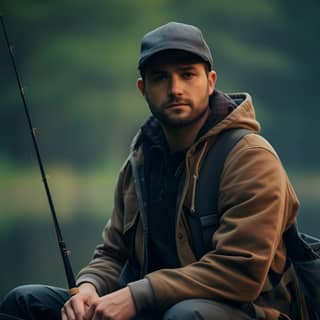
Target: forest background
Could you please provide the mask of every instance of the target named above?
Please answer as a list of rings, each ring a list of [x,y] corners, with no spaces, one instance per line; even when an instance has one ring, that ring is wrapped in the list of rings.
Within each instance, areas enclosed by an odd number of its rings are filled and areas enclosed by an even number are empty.
[[[140,41],[144,33],[168,21],[177,21],[195,24],[201,28],[213,52],[215,69],[218,74],[217,88],[226,92],[245,91],[252,95],[258,118],[262,125],[262,134],[270,140],[278,152],[301,201],[299,220],[300,229],[319,236],[320,186],[319,109],[320,5],[319,0],[245,0],[241,1],[223,0],[203,0],[198,2],[183,0],[130,1],[126,0],[61,1],[1,0],[0,5],[14,50],[18,69],[21,76],[52,193],[65,240],[72,253],[71,259],[75,273],[88,262],[96,244],[100,242],[102,229],[112,209],[113,192],[119,170],[127,155],[131,139],[150,112],[136,88],[137,68]],[[26,122],[20,97],[2,30],[0,37],[0,297],[12,287],[26,283],[46,283],[59,286],[67,286],[56,242],[56,237]]]

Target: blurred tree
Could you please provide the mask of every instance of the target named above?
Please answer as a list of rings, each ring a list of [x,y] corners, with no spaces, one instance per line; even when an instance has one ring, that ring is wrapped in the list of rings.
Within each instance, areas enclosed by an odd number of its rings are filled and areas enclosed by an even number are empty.
[[[49,162],[66,162],[76,167],[89,168],[98,163],[123,159],[132,136],[148,113],[148,109],[135,89],[136,67],[140,39],[145,32],[169,20],[176,20],[196,24],[202,28],[213,51],[218,77],[218,87],[226,91],[249,91],[253,96],[259,118],[263,122],[264,134],[271,139],[279,151],[284,162],[298,168],[303,165],[315,169],[320,161],[320,150],[316,147],[318,109],[316,93],[318,82],[319,65],[315,62],[320,52],[317,38],[320,22],[317,18],[320,6],[317,0],[307,0],[302,7],[297,1],[267,1],[248,0],[237,2],[231,0],[217,1],[204,0],[197,7],[193,2],[160,0],[152,2],[107,1],[97,0],[89,2],[82,0],[75,3],[70,1],[42,2],[12,0],[4,1],[3,8],[7,20],[10,36],[14,44],[19,69],[26,88],[27,99],[31,107],[35,125],[38,129],[40,145]],[[0,157],[30,163],[30,142],[26,129],[15,82],[1,34],[1,96]]]

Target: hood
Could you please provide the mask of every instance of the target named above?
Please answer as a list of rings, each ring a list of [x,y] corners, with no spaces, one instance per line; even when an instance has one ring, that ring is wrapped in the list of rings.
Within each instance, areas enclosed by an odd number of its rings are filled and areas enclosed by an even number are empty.
[[[232,101],[235,105],[232,111],[208,130],[205,135],[202,136],[202,138],[209,136],[218,134],[225,130],[236,128],[241,128],[245,129],[250,130],[257,133],[260,132],[260,125],[255,116],[255,111],[252,102],[251,96],[247,93],[230,93],[228,94],[224,94],[224,96]],[[220,100],[215,107],[220,109],[224,102]]]

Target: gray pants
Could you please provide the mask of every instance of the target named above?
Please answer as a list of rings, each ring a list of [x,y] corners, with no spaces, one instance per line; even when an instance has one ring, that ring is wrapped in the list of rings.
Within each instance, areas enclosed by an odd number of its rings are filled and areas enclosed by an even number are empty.
[[[0,305],[0,313],[7,314],[25,320],[56,320],[61,319],[60,315],[60,311],[65,301],[69,299],[69,295],[67,290],[59,288],[40,285],[28,285],[18,287],[11,291],[3,300]],[[164,315],[155,312],[151,314],[138,315],[135,320],[155,320],[157,319],[168,320],[250,320],[254,319],[237,309],[228,305],[209,300],[201,299],[190,299],[178,303],[166,311]]]
[[[163,320],[251,320],[253,319],[238,309],[225,304],[210,300],[202,299],[191,299],[189,300],[185,300],[178,303],[167,310],[163,317]]]

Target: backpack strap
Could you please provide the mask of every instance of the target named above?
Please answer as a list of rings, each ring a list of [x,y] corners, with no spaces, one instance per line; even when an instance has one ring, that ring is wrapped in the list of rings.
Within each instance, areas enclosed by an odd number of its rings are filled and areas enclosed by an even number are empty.
[[[283,238],[287,249],[288,255],[292,261],[296,261],[300,262],[313,260],[319,257],[320,247],[320,243],[318,239],[307,234],[299,233],[297,228],[297,224],[295,222],[289,229],[285,231]]]
[[[207,252],[212,250],[211,237],[219,225],[220,215],[218,211],[218,203],[220,178],[224,165],[225,160],[232,149],[242,137],[253,132],[249,130],[236,128],[224,131],[218,136],[217,140],[208,152],[202,164],[196,192],[195,211],[194,215],[188,215],[188,220],[192,239],[193,247],[197,259],[199,259]]]

